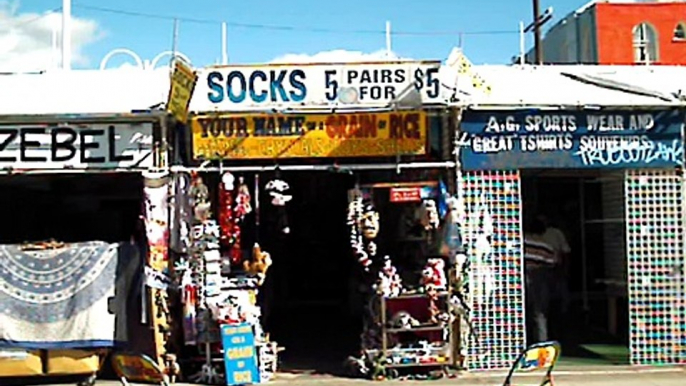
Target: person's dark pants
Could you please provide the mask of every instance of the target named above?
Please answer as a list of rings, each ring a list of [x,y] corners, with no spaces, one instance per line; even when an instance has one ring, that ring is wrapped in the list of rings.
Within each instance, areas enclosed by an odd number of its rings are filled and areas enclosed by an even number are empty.
[[[527,318],[530,322],[526,324],[531,327],[531,343],[543,342],[548,340],[548,314],[550,303],[550,293],[552,289],[552,285],[553,271],[552,267],[541,265],[535,265],[527,263],[525,270],[526,280],[526,308]]]

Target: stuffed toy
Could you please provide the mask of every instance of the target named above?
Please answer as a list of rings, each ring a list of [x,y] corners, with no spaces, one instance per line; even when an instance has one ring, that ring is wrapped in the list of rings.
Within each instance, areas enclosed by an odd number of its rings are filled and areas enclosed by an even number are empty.
[[[421,204],[417,212],[417,216],[422,226],[427,230],[437,229],[440,224],[440,220],[436,203],[433,199],[425,199]]]
[[[422,283],[426,291],[429,292],[444,290],[447,288],[447,281],[445,271],[445,263],[443,259],[439,258],[430,258],[422,272]]]
[[[266,277],[266,273],[269,268],[272,264],[271,255],[267,252],[262,250],[259,244],[255,243],[253,250],[253,255],[252,260],[247,260],[243,262],[243,267],[246,272],[257,277],[258,279],[258,285],[262,285]]]
[[[404,329],[410,329],[413,327],[419,326],[420,322],[416,319],[411,316],[407,311],[400,311],[392,316],[390,323],[393,328]]]
[[[176,383],[176,379],[181,375],[181,369],[179,364],[178,364],[176,355],[171,353],[167,353],[163,355],[163,359],[165,366],[165,370],[164,372],[166,383],[172,384]]]
[[[243,177],[239,177],[238,189],[237,190],[234,210],[234,214],[238,221],[243,221],[246,215],[252,213],[251,198],[252,198],[248,187],[245,183]]]
[[[370,202],[365,202],[362,197],[355,197],[349,204],[347,222],[350,228],[350,241],[353,252],[365,271],[369,271],[377,252],[377,248],[376,244],[373,240],[378,236],[380,226],[378,213]]]
[[[288,183],[279,179],[275,179],[270,181],[266,184],[265,189],[271,197],[271,203],[276,209],[278,218],[277,223],[278,229],[285,234],[289,234],[290,230],[288,222],[287,213],[285,206],[288,202],[292,200],[292,196],[288,194],[290,187]]]
[[[209,208],[210,210],[209,195],[208,187],[204,183],[202,177],[197,172],[192,174],[192,181],[189,193],[191,200],[191,205],[194,209],[195,218],[199,221],[203,221],[210,217]]]
[[[379,279],[376,287],[377,293],[379,293],[386,297],[395,297],[400,295],[402,289],[402,285],[400,277],[397,272],[397,269],[393,265],[389,257],[390,256],[384,256],[384,264],[379,273]]]

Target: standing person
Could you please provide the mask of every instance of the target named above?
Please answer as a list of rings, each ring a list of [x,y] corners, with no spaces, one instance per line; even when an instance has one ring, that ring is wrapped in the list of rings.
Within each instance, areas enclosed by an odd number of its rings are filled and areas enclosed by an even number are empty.
[[[563,232],[559,229],[552,225],[548,217],[544,214],[540,214],[537,219],[543,223],[546,229],[543,235],[543,240],[548,244],[553,247],[555,255],[555,267],[553,281],[553,296],[560,301],[560,311],[562,315],[567,314],[570,301],[569,286],[568,278],[570,274],[570,257],[571,249],[567,240]]]
[[[534,322],[527,326],[532,338],[532,343],[548,341],[548,310],[550,302],[551,282],[555,260],[554,248],[545,241],[544,235],[546,231],[545,224],[536,217],[525,232],[524,239],[524,250],[526,293],[526,310],[528,315],[527,320]]]

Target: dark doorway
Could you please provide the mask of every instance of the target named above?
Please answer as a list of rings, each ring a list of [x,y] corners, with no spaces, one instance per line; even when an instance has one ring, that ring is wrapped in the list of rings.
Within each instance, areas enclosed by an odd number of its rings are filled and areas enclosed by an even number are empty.
[[[563,361],[572,364],[628,364],[628,342],[629,338],[626,266],[627,261],[624,213],[624,172],[604,172],[587,170],[551,171],[529,171],[522,173],[523,220],[525,224],[541,214],[547,217],[553,227],[559,229],[565,237],[571,249],[567,268],[562,275],[558,273],[554,278],[548,321],[549,339],[561,341],[563,349]],[[567,297],[560,291],[563,286],[568,290]]]
[[[288,221],[291,231],[289,235],[281,235],[275,224],[277,215],[270,203],[268,195],[262,194],[260,217],[260,243],[271,253],[273,260],[262,295],[265,327],[271,338],[287,349],[280,355],[282,371],[336,372],[340,370],[345,357],[359,349],[359,319],[356,315],[354,291],[351,287],[351,276],[355,267],[349,244],[349,233],[346,222],[348,200],[347,191],[353,187],[354,181],[349,175],[330,173],[289,173],[279,177],[289,183],[293,200],[287,205]],[[260,176],[263,186],[269,179],[265,176]]]

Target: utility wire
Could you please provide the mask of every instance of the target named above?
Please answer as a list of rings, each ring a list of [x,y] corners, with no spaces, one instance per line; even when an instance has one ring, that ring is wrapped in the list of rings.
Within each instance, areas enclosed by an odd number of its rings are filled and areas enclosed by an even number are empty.
[[[208,25],[215,25],[225,23],[229,26],[237,28],[241,28],[282,31],[297,31],[317,33],[363,34],[386,35],[386,30],[376,30],[354,29],[347,30],[341,29],[333,29],[278,25],[256,24],[250,23],[228,22],[221,20],[205,19],[164,15],[110,8],[73,3],[73,7],[94,11],[128,16],[171,21],[176,19],[183,22]],[[402,36],[444,36],[467,35],[490,35],[519,34],[520,32],[516,30],[487,30],[485,31],[428,31],[424,32],[412,31],[391,31],[391,35]]]
[[[5,29],[10,29],[24,26],[35,22],[49,16],[62,10],[62,6],[54,9],[47,11],[44,13],[36,16],[27,20],[23,20],[12,23],[7,26],[3,26],[7,28]]]

